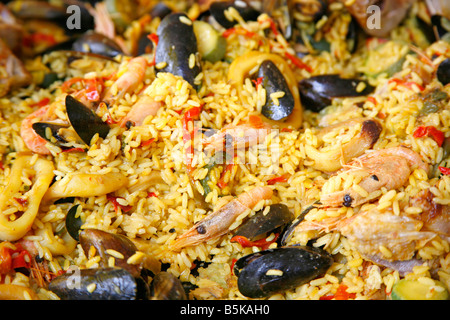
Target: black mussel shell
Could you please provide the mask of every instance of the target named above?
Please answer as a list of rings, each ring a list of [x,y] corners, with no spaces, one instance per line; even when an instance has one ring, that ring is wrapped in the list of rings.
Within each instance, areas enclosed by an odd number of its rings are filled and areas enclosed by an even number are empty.
[[[99,263],[101,267],[107,267],[111,256],[107,252],[107,250],[112,249],[122,254],[124,259],[115,257],[115,266],[125,269],[136,277],[140,274],[141,267],[137,265],[132,265],[127,263],[128,258],[136,253],[137,249],[134,243],[124,235],[116,234],[97,229],[83,229],[79,235],[79,240],[82,248],[86,255],[88,255],[91,246],[95,247],[97,253],[101,259]]]
[[[89,146],[91,141],[94,135],[98,133],[100,137],[104,139],[108,135],[110,128],[108,124],[104,122],[100,117],[82,103],[80,102],[70,95],[67,95],[65,102],[66,109],[70,123],[80,138]]]
[[[194,33],[192,24],[187,24],[182,21],[184,19],[189,19],[185,13],[171,13],[162,20],[157,30],[157,34],[159,38],[155,53],[155,62],[157,66],[160,63],[166,63],[165,67],[161,69],[156,68],[156,72],[168,72],[181,77],[195,87],[194,80],[201,70],[197,57],[196,62],[191,69],[189,62],[192,53],[196,58],[198,54],[197,41]]]
[[[211,16],[222,26],[226,29],[233,27],[237,22],[228,20],[224,13],[224,11],[233,6],[239,13],[242,18],[246,21],[256,21],[258,17],[261,13],[257,10],[252,7],[244,1],[236,1],[220,1],[212,2],[209,9]]]
[[[265,234],[285,225],[289,224],[294,219],[294,215],[290,211],[286,205],[282,204],[274,204],[269,206],[270,208],[268,212],[264,214],[265,208],[259,211],[247,221],[238,228],[235,235],[238,236],[243,236],[250,240],[252,240],[260,235]]]
[[[149,289],[147,284],[140,278],[136,278],[125,269],[117,268],[101,268],[97,269],[77,269],[72,272],[68,272],[53,279],[50,283],[48,288],[58,296],[61,300],[134,300],[147,299],[149,294]]]
[[[65,224],[66,228],[67,231],[72,238],[78,241],[79,241],[79,234],[83,223],[81,217],[76,217],[77,210],[79,206],[80,205],[73,205],[69,210],[66,216]]]
[[[363,80],[357,79],[343,78],[338,75],[319,75],[304,79],[299,82],[299,89],[302,105],[307,109],[317,112],[330,105],[333,98],[338,98],[362,96],[370,94],[375,89],[369,83]],[[365,88],[361,91],[355,90],[360,82],[365,82]]]
[[[73,43],[72,48],[75,51],[96,54],[112,58],[116,57],[118,55],[123,55],[123,52],[120,46],[112,39],[102,34],[92,31],[88,31],[80,37]]]
[[[136,53],[137,57],[138,56],[145,54],[150,54],[153,50],[153,43],[148,37],[148,35],[151,33],[144,33],[139,37]]]
[[[267,297],[276,293],[291,289],[324,275],[333,263],[333,259],[331,255],[325,251],[318,248],[314,248],[305,246],[290,246],[270,249],[254,253],[243,257],[234,263],[234,272],[238,277],[238,290],[245,296],[251,298],[260,298]]]
[[[150,292],[151,300],[188,300],[182,282],[176,277],[172,274],[163,270],[162,272],[156,274],[152,281],[150,288]]]
[[[67,143],[67,141],[60,135],[59,134],[59,130],[65,128],[63,129],[70,127],[66,125],[65,125],[43,122],[36,122],[32,124],[32,126],[33,130],[40,136],[46,140],[50,142],[53,142],[51,138],[48,138],[46,133],[47,133],[48,128],[50,129],[52,137],[54,137],[58,142],[63,143]]]
[[[294,98],[284,77],[280,71],[272,61],[268,60],[263,61],[258,71],[258,78],[262,78],[262,85],[266,91],[266,102],[261,110],[262,114],[269,119],[274,120],[281,120],[286,118],[292,113],[295,103]],[[284,96],[278,99],[278,106],[269,95],[276,92],[285,92]]]
[[[436,74],[438,79],[444,86],[450,83],[450,58],[448,58],[444,60],[438,66]]]

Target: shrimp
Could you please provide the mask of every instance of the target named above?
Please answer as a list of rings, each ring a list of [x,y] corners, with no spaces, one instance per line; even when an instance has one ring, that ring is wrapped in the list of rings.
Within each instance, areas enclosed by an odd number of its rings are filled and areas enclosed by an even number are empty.
[[[36,133],[32,127],[33,123],[40,121],[46,121],[55,118],[52,114],[53,112],[54,106],[53,104],[49,104],[40,108],[29,115],[22,121],[21,125],[20,134],[24,142],[29,149],[35,153],[43,155],[51,154],[49,150],[46,146],[47,141]]]
[[[212,213],[202,220],[198,222],[190,229],[177,238],[175,242],[170,245],[171,249],[177,251],[184,247],[189,246],[196,245],[209,240],[217,238],[226,233],[231,225],[236,219],[241,214],[247,210],[252,208],[261,200],[266,200],[271,198],[273,193],[272,189],[268,187],[255,187],[249,191],[241,194],[216,211]]]
[[[126,93],[130,93],[136,90],[139,85],[144,81],[145,74],[147,66],[147,60],[143,57],[136,57],[127,62],[125,70],[114,83],[107,91],[104,96],[103,101],[109,104],[122,98]]]
[[[135,126],[139,126],[142,125],[146,117],[152,115],[152,116],[156,115],[158,111],[164,104],[160,101],[154,101],[151,97],[143,95],[145,96],[140,97],[136,103],[132,107],[128,113],[121,121],[119,125],[122,127],[131,124]]]
[[[364,211],[348,218],[343,216],[327,218],[317,222],[311,221],[302,221],[295,229],[296,232],[314,231],[324,232],[339,231],[342,235],[346,237],[362,256],[379,260],[398,261],[410,260],[414,257],[415,251],[424,246],[427,242],[436,237],[436,233],[424,230],[422,228],[423,222],[405,215],[396,215],[388,210],[381,212],[376,209],[373,209],[368,211]],[[383,246],[387,251],[381,251]],[[388,256],[385,252],[389,252]]]
[[[428,165],[421,159],[419,154],[405,147],[399,146],[380,150],[364,155],[347,164],[345,169],[341,170],[338,174],[351,173],[361,174],[365,176],[358,185],[370,194],[384,187],[389,190],[396,189],[402,186],[407,182],[412,171],[416,168],[422,168],[427,174],[429,170]],[[350,207],[355,207],[374,199],[362,196],[351,187],[345,190],[333,192],[329,194],[321,194],[320,201],[324,206],[335,207],[343,206]]]
[[[270,125],[262,121],[260,117],[251,115],[247,122],[237,125],[227,125],[210,137],[203,139],[202,143],[206,146],[205,151],[215,150],[216,151],[221,151],[225,147],[229,147],[229,139],[231,139],[233,149],[236,148],[246,148],[262,142],[269,133]]]

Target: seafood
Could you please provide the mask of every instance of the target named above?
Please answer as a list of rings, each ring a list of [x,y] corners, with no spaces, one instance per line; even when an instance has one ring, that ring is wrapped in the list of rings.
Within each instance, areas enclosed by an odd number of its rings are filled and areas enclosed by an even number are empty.
[[[265,209],[263,209],[258,212],[247,221],[240,226],[236,231],[235,236],[241,236],[251,240],[263,234],[276,230],[277,228],[281,228],[290,223],[294,218],[293,214],[289,210],[287,206],[283,204],[274,204],[269,206],[269,210],[266,214]]]
[[[126,270],[121,268],[99,268],[97,269],[85,269],[73,270],[57,277],[50,282],[49,286],[49,290],[53,291],[60,299],[65,300],[137,300],[146,299],[149,294],[149,289],[147,283],[141,278],[136,278]]]
[[[128,61],[124,66],[125,70],[123,72],[110,88],[106,92],[104,96],[103,101],[109,105],[118,100],[124,97],[125,94],[134,92],[143,81],[145,74],[147,66],[147,60],[143,57],[136,57]]]
[[[270,125],[262,121],[260,117],[256,116],[249,116],[248,121],[237,125],[230,124],[225,126],[220,130],[214,134],[203,139],[202,143],[205,147],[205,151],[208,152],[212,150],[218,151],[225,150],[230,152],[240,148],[248,148],[249,146],[253,146],[259,143],[263,143],[266,137],[270,132]]]
[[[186,294],[181,281],[172,274],[168,272],[163,272],[156,274],[151,283],[150,288],[150,300],[187,300]]]
[[[313,168],[326,172],[333,172],[338,170],[349,161],[354,158],[360,156],[367,150],[373,147],[379,137],[382,130],[381,124],[378,120],[372,119],[361,118],[357,119],[353,119],[325,127],[318,131],[317,136],[320,140],[323,135],[337,128],[344,128],[352,126],[361,122],[361,132],[349,141],[342,144],[333,149],[324,151],[309,145],[305,145],[305,150],[308,157],[314,160]]]
[[[113,40],[109,38],[102,34],[92,31],[88,31],[75,41],[74,41],[72,45],[72,49],[78,52],[87,52],[106,56],[107,57],[113,58],[119,55],[123,55],[124,53],[119,45]]]
[[[272,198],[272,189],[268,187],[256,187],[246,192],[242,193],[236,198],[232,200],[218,210],[210,214],[205,218],[198,222],[191,228],[176,239],[169,247],[173,250],[178,250],[184,247],[194,245],[217,238],[228,232],[228,229],[238,216],[245,212],[247,210],[251,209],[261,200],[266,200]]]
[[[20,134],[24,142],[30,150],[36,153],[44,155],[50,154],[49,150],[46,146],[47,140],[43,138],[33,130],[33,124],[41,120],[52,120],[51,113],[52,115],[52,110],[55,106],[51,104],[40,108],[26,117],[21,124]]]
[[[121,119],[119,125],[123,127],[124,126],[138,126],[142,125],[146,117],[150,116],[154,116],[163,105],[163,102],[159,101],[155,101],[150,96],[142,95],[138,100],[132,107],[125,117]]]
[[[317,112],[330,105],[333,98],[362,96],[367,95],[375,89],[365,81],[358,79],[343,78],[338,75],[320,75],[301,80],[299,83],[299,88],[302,105],[311,110]],[[364,83],[364,90],[358,91],[357,89],[360,83]]]
[[[325,274],[334,261],[329,253],[318,248],[303,246],[287,246],[274,249],[269,249],[251,254],[241,258],[234,264],[234,272],[238,277],[238,287],[240,292],[244,295],[251,298],[259,298],[269,296],[277,292],[283,291],[300,285]]]
[[[200,72],[201,68],[198,57],[198,52],[196,36],[193,30],[192,22],[185,13],[171,13],[162,20],[157,30],[158,42],[155,53],[156,72],[168,72],[180,76],[195,88],[196,86],[195,79]]]
[[[93,136],[97,134],[104,139],[108,135],[110,128],[108,124],[104,122],[100,117],[82,103],[70,95],[67,95],[65,101],[65,105],[67,113],[70,123],[79,136],[85,144],[90,145],[92,140]]]
[[[405,147],[400,146],[386,149],[378,150],[364,155],[347,164],[338,174],[347,173],[363,174],[364,176],[358,185],[362,188],[369,194],[384,187],[389,190],[396,189],[402,186],[407,182],[412,171],[416,168],[423,169],[427,174],[429,170],[428,166],[421,158],[419,154]],[[351,207],[355,207],[374,199],[362,196],[352,188],[321,195],[320,200],[323,206],[337,207],[342,206]]]
[[[259,15],[261,13],[252,7],[247,3],[243,1],[233,1],[216,1],[212,2],[209,8],[212,17],[223,27],[227,29],[233,27],[236,21],[230,21],[227,17],[224,12],[231,9],[229,8],[234,8],[245,21],[251,20],[255,21]]]
[[[268,60],[262,62],[258,71],[257,77],[263,79],[261,84],[266,91],[266,102],[263,106],[261,112],[266,118],[273,120],[281,120],[286,118],[292,113],[294,106],[294,98],[281,72],[272,61]],[[282,97],[276,99],[276,103],[272,97],[272,95],[277,94],[279,91],[284,93]]]

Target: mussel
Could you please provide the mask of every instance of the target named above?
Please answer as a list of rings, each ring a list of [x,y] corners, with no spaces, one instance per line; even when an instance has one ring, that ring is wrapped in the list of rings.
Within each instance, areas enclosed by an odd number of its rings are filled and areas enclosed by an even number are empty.
[[[447,58],[440,63],[437,69],[436,74],[437,78],[444,86],[450,83],[450,58]]]
[[[239,0],[239,1],[232,0],[230,1],[216,1],[211,3],[209,10],[211,15],[220,25],[226,29],[233,27],[237,22],[235,21],[231,21],[225,16],[225,11],[232,7],[237,10],[241,17],[246,21],[256,21],[261,12],[260,12],[248,4],[247,2]]]
[[[137,249],[133,242],[125,236],[111,233],[97,229],[85,229],[80,232],[79,239],[81,246],[87,256],[92,245],[96,249],[96,253],[101,257],[99,265],[103,267],[107,267],[109,263],[109,258],[112,257],[107,251],[112,250],[119,253],[124,257],[122,258],[115,257],[115,266],[125,269],[134,276],[139,276],[141,270],[141,266],[128,264],[127,261],[129,257],[136,253]]]
[[[78,204],[71,207],[66,215],[65,225],[67,231],[72,238],[78,241],[79,241],[79,235],[81,227],[83,223],[82,219],[76,215],[78,211],[79,204]]]
[[[137,300],[148,299],[149,295],[149,288],[146,282],[141,278],[134,277],[131,273],[124,269],[120,268],[99,268],[97,269],[76,269],[71,272],[68,272],[53,279],[49,284],[49,290],[55,293],[61,300]]]
[[[72,126],[80,138],[89,146],[91,141],[94,135],[98,133],[100,137],[104,139],[108,135],[110,128],[108,124],[104,122],[100,117],[82,103],[70,95],[67,95],[65,101],[65,105],[69,120]]]
[[[72,50],[79,52],[91,53],[113,58],[118,55],[122,55],[124,54],[120,46],[112,39],[102,34],[92,31],[88,31],[72,43]]]
[[[263,106],[261,112],[266,118],[273,120],[281,120],[286,118],[292,113],[294,106],[294,98],[283,75],[274,63],[268,59],[262,62],[259,68],[257,76],[262,79],[262,85],[266,91],[266,102]],[[284,92],[284,95],[276,100],[276,103],[270,96],[278,92]]]
[[[159,39],[156,47],[155,54],[156,72],[168,72],[181,77],[195,87],[194,80],[200,72],[201,68],[198,56],[197,40],[193,30],[192,22],[185,13],[171,13],[164,18],[158,27],[157,32]],[[166,66],[159,68],[158,66],[161,62]],[[192,55],[194,59],[194,63],[192,65]]]
[[[313,111],[318,112],[331,104],[333,98],[364,96],[370,94],[375,89],[366,81],[358,79],[343,78],[335,73],[331,75],[319,75],[304,79],[299,82],[299,88],[301,100],[304,107]],[[357,89],[358,85],[362,82],[364,83],[364,89],[359,91]]]
[[[238,228],[235,235],[238,236],[243,236],[250,240],[279,228],[281,228],[288,224],[294,219],[294,215],[292,214],[287,206],[283,204],[273,204],[269,206],[269,210],[267,213],[265,209],[262,209],[259,211],[247,221]]]
[[[176,277],[172,274],[165,271],[159,272],[161,273],[156,274],[151,283],[150,288],[150,300],[187,300],[187,298],[182,282]]]
[[[299,245],[297,246],[289,246],[266,250],[250,254],[239,259],[234,265],[234,272],[238,277],[238,290],[245,296],[251,298],[260,298],[267,297],[276,293],[291,289],[324,275],[333,263],[333,259],[331,255],[322,249]]]
[[[67,129],[69,126],[65,124],[52,123],[46,122],[36,122],[32,124],[32,126],[33,130],[40,136],[50,142],[53,142],[51,138],[52,137],[54,137],[58,142],[63,143],[67,143],[67,141],[63,135],[59,133],[61,129]],[[47,130],[49,130],[51,137],[47,136]]]

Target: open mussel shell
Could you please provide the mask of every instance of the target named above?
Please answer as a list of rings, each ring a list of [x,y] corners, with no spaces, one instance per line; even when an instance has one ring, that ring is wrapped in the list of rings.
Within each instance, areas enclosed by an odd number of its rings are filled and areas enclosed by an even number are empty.
[[[67,142],[61,134],[60,136],[60,129],[65,129],[69,127],[70,126],[65,125],[52,123],[42,122],[37,122],[32,124],[32,127],[35,132],[40,136],[46,140],[50,142],[54,142],[54,141],[51,137],[55,138],[57,142],[63,143],[67,143]],[[49,129],[50,136],[47,135]]]
[[[274,204],[269,206],[269,210],[266,214],[264,209],[259,211],[247,221],[238,228],[235,235],[238,236],[243,236],[250,240],[284,226],[290,223],[294,219],[294,215],[290,211],[286,205],[282,204]]]
[[[91,53],[101,55],[107,57],[113,58],[119,55],[123,55],[123,52],[120,46],[112,39],[102,34],[92,31],[88,31],[78,38],[72,45],[72,50],[79,52]]]
[[[261,12],[255,9],[244,1],[237,1],[234,0],[230,1],[220,1],[212,2],[209,9],[211,15],[220,25],[226,29],[233,27],[237,22],[228,20],[224,12],[231,7],[237,10],[241,17],[246,21],[256,21]]]
[[[302,105],[307,109],[317,112],[330,105],[333,98],[338,98],[364,96],[370,94],[375,89],[366,81],[358,79],[343,78],[335,73],[330,75],[323,75],[315,76],[301,80],[299,83],[299,89]],[[364,82],[365,86],[363,90],[358,91],[357,88],[360,82]]]
[[[187,300],[187,298],[182,282],[176,277],[172,274],[168,272],[163,271],[155,275],[150,286],[150,300]]]
[[[149,290],[148,286],[142,278],[136,278],[126,270],[121,268],[100,268],[96,269],[77,269],[72,272],[68,272],[53,279],[50,283],[48,288],[58,296],[61,300],[136,300],[147,299],[149,295]]]
[[[281,72],[273,62],[269,60],[265,60],[259,67],[257,76],[262,79],[262,85],[266,91],[266,103],[262,106],[261,113],[270,120],[281,120],[286,118],[292,113],[295,103],[294,98],[284,77]],[[284,92],[284,96],[278,99],[277,104],[271,97],[271,95],[277,92]]]
[[[79,241],[84,252],[87,256],[92,245],[96,250],[96,254],[100,256],[99,266],[106,267],[109,265],[109,260],[111,256],[108,252],[108,250],[113,250],[122,254],[123,258],[115,257],[115,266],[125,269],[136,277],[139,276],[141,270],[140,266],[127,263],[128,258],[136,253],[137,249],[134,243],[127,237],[119,234],[115,234],[97,229],[85,229],[80,232],[79,237]]]
[[[81,227],[83,223],[81,217],[76,217],[76,215],[79,205],[73,205],[69,210],[66,216],[65,225],[66,225],[66,229],[70,236],[74,239],[78,241],[79,241],[79,235]]]
[[[321,249],[304,246],[287,246],[274,249],[270,249],[247,255],[236,261],[234,265],[234,272],[238,277],[238,290],[245,296],[251,298],[262,298],[291,289],[324,275],[333,263],[333,259],[330,254]]]
[[[156,72],[168,72],[181,77],[193,86],[195,79],[202,69],[196,58],[196,63],[191,67],[190,62],[190,58],[192,54],[196,57],[198,56],[198,50],[196,37],[191,24],[185,22],[190,20],[186,14],[182,13],[171,13],[164,18],[158,27],[157,34],[159,38],[155,53],[155,62],[157,67],[161,63],[166,63],[162,69],[156,68]]]
[[[70,95],[67,95],[65,101],[66,110],[68,115],[69,120],[72,126],[80,138],[88,145],[90,145],[91,140],[97,132],[100,137],[104,139],[108,135],[110,128],[108,124],[106,123],[97,115],[90,109]]]

